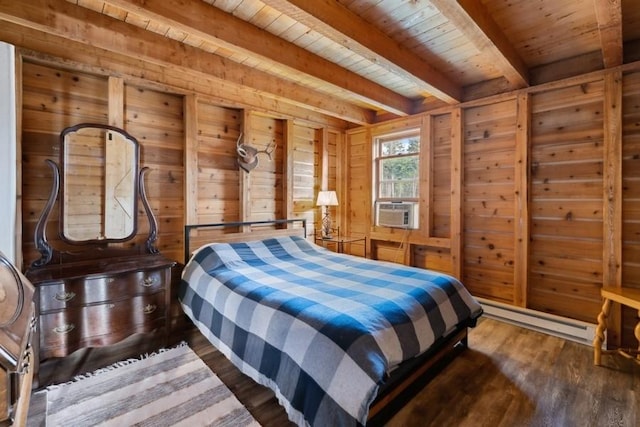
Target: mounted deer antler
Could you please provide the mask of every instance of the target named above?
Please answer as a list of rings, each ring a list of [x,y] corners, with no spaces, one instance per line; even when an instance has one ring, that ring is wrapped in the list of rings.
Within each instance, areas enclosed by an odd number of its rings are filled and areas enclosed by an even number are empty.
[[[258,154],[262,153],[266,154],[271,161],[271,153],[276,149],[276,145],[270,142],[264,150],[258,150],[255,148],[241,142],[242,136],[241,132],[236,143],[236,149],[238,156],[238,163],[240,167],[249,172],[257,166],[258,162]]]

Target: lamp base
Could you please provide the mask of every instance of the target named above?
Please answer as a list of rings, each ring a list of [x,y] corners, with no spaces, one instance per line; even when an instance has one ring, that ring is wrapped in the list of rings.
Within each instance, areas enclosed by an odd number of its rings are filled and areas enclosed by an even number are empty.
[[[322,238],[325,239],[331,239],[331,228],[332,222],[330,216],[330,214],[328,208],[327,209],[325,215],[323,218],[322,223]]]

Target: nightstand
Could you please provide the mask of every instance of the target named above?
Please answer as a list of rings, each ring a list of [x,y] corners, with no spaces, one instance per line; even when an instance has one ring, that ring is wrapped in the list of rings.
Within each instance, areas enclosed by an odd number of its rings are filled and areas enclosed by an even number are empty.
[[[315,234],[315,243],[320,245],[326,248],[328,243],[334,244],[336,248],[336,252],[340,253],[344,253],[344,245],[359,242],[364,242],[364,256],[366,259],[367,255],[366,240],[367,240],[366,236],[362,237],[353,236],[345,235],[340,235],[339,233],[333,235],[330,237],[324,237],[320,234]]]

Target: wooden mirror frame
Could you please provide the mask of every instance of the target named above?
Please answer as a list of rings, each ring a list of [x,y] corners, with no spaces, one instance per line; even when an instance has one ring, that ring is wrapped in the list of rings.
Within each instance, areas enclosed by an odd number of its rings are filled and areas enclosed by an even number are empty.
[[[122,129],[108,125],[89,123],[83,123],[66,128],[60,133],[60,162],[64,172],[65,155],[64,151],[65,141],[64,137],[69,133],[81,129],[93,127],[119,133],[135,143],[136,175],[134,179],[134,205],[135,219],[132,232],[123,238],[110,239],[106,238],[101,239],[73,240],[66,237],[64,231],[64,200],[59,200],[59,219],[58,236],[62,242],[81,248],[76,251],[61,251],[54,248],[49,244],[46,236],[47,222],[56,202],[61,194],[61,183],[64,175],[57,163],[49,159],[45,160],[51,168],[53,173],[52,187],[49,198],[36,225],[34,236],[35,245],[42,257],[32,263],[31,267],[41,267],[56,262],[61,263],[65,259],[78,260],[95,258],[101,256],[106,257],[142,253],[159,253],[154,243],[157,238],[157,223],[147,199],[144,183],[144,176],[150,171],[148,167],[139,168],[139,145],[136,139]],[[149,221],[149,233],[144,245],[134,245],[130,247],[110,247],[109,245],[115,243],[121,243],[134,239],[137,235],[137,202],[139,196]],[[100,250],[100,255],[96,255],[92,248]]]
[[[128,241],[136,235],[137,229],[137,217],[139,144],[135,138],[123,130],[112,126],[84,123],[64,129],[60,136],[60,204],[59,235],[62,240],[70,244],[87,244],[101,242],[121,242]],[[116,186],[109,188],[110,172],[110,158],[116,150],[108,147],[110,141],[122,142],[127,144],[126,165],[129,169],[127,190],[128,206],[131,216],[126,225],[126,231],[116,236],[107,232],[107,225],[109,221],[108,204],[108,191],[115,190]],[[75,173],[71,172],[72,164],[69,157],[79,157],[74,164],[74,168],[78,167],[85,170],[82,176],[86,178],[86,183],[98,176],[102,176],[99,188],[94,185],[87,186],[83,189],[85,194],[96,199],[97,203],[93,203],[94,209],[98,208],[101,219],[99,223],[87,224],[89,228],[93,229],[93,237],[77,238],[83,234],[82,230],[74,231],[77,225],[71,223],[69,211],[72,204],[82,204],[77,202],[82,196],[71,194],[67,185],[83,188],[82,177],[73,180]],[[70,146],[76,145],[81,147],[73,150],[82,152],[71,154]],[[91,130],[97,130],[100,134],[90,135]],[[71,135],[77,135],[77,140],[82,141],[79,145]],[[117,134],[121,138],[111,139],[112,134]],[[94,172],[96,166],[101,167],[101,172]],[[125,162],[114,162],[116,167]],[[101,157],[95,156],[95,151],[99,151]],[[95,159],[96,165],[89,164]],[[83,158],[87,163],[83,164]]]

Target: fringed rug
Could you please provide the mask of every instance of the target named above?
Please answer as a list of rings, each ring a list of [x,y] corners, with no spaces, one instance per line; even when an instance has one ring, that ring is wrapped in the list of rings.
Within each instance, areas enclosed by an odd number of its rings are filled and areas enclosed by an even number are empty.
[[[181,345],[175,348],[165,350],[137,359],[127,360],[64,384],[51,386],[46,389],[46,408],[43,414],[31,413],[39,410],[30,411],[28,425],[65,426],[181,426],[260,426],[248,411],[221,381],[187,345]]]

